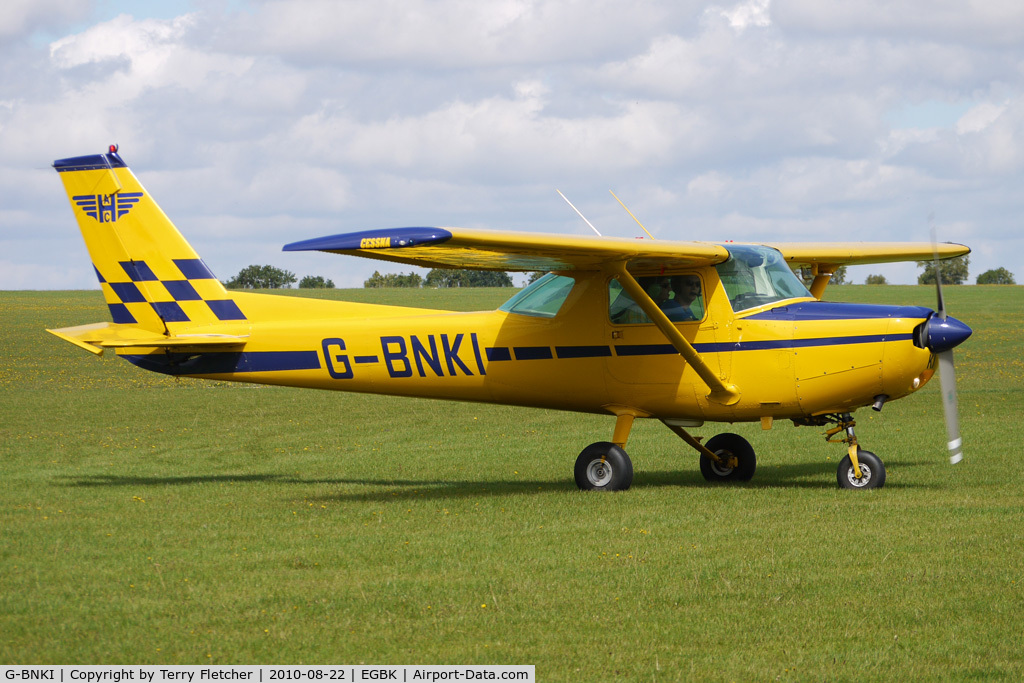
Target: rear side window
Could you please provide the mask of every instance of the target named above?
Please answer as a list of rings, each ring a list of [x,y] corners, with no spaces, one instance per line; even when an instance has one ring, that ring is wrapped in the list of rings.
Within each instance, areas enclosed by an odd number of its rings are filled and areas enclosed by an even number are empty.
[[[564,303],[576,281],[569,277],[548,273],[521,291],[498,308],[506,312],[537,317],[554,317]]]

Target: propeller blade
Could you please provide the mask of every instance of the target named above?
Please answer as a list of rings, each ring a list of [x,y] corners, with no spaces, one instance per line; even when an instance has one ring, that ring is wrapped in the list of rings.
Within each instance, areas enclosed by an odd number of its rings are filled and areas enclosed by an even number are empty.
[[[952,348],[968,337],[971,330],[958,321],[952,320],[965,330],[956,330],[951,336],[952,345],[937,352],[943,407],[948,439],[947,446],[950,453],[950,464],[957,464],[963,459],[962,442],[959,429],[958,403],[954,362]],[[933,250],[933,264],[937,295],[937,314],[942,323],[941,328],[949,328],[943,297],[934,214],[930,214],[929,221]]]
[[[933,250],[933,265],[935,277],[937,293],[937,314],[944,321],[947,316],[945,310],[944,299],[943,295],[937,246],[937,241],[936,230],[934,222],[934,214],[930,214],[929,220]]]
[[[950,463],[955,464],[963,460],[962,441],[959,430],[958,403],[955,373],[952,348],[937,354],[940,377],[940,382],[948,439],[947,447],[950,453]]]

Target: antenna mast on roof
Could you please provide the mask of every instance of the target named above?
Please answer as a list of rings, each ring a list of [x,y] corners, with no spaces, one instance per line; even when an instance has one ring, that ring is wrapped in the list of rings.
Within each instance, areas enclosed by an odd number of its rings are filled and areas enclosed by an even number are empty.
[[[572,203],[560,190],[556,189],[556,191],[569,205],[600,238],[601,234],[590,222]]]
[[[647,235],[650,239],[654,240],[653,236],[629,209],[615,194],[613,191],[609,190],[612,195],[620,204],[641,228]]]

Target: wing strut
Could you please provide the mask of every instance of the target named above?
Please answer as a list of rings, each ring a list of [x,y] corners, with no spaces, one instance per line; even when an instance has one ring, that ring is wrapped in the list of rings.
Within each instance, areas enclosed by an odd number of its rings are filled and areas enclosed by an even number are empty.
[[[654,323],[672,345],[683,357],[705,383],[712,392],[706,397],[711,401],[723,405],[733,405],[739,401],[740,393],[735,385],[724,383],[704,361],[698,353],[630,273],[625,269],[625,263],[619,263],[614,274],[623,288]]]
[[[814,277],[813,281],[809,289],[811,293],[816,299],[821,300],[825,290],[838,267],[830,264],[816,264],[812,264],[812,273]]]

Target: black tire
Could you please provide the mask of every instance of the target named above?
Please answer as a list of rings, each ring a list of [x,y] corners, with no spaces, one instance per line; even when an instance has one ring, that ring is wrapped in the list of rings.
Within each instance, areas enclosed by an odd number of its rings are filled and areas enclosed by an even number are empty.
[[[858,448],[858,459],[862,474],[862,479],[857,479],[854,475],[853,464],[848,454],[840,461],[837,471],[837,481],[840,488],[847,489],[856,489],[860,490],[880,488],[884,486],[886,475],[885,467],[880,459],[874,453]]]
[[[633,467],[630,459],[623,449],[611,442],[597,442],[586,447],[577,458],[574,469],[575,482],[581,490],[594,491],[620,491],[629,489],[633,479]]]
[[[710,439],[706,444],[707,448],[727,461],[734,456],[739,461],[736,467],[730,468],[717,463],[710,458],[702,454],[700,458],[700,469],[703,476],[708,482],[746,482],[751,480],[756,470],[756,456],[753,448],[746,439],[736,434],[730,433],[721,433]]]

